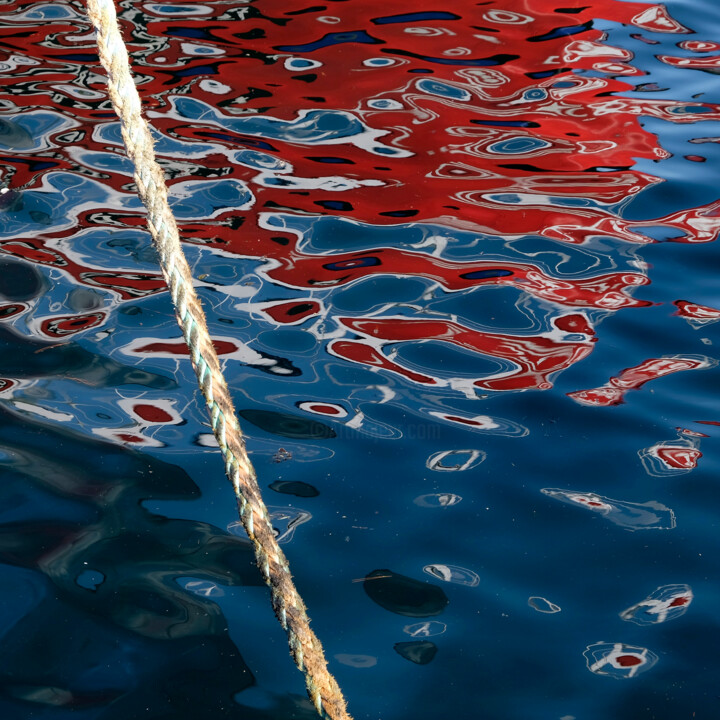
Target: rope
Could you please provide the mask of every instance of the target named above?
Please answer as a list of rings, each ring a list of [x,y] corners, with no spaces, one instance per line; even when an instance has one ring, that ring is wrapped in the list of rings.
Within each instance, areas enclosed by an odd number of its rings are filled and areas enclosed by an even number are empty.
[[[167,202],[167,190],[161,168],[156,162],[149,127],[141,113],[141,102],[131,75],[128,53],[120,33],[113,0],[87,0],[88,14],[96,29],[100,60],[108,75],[108,93],[120,121],[127,154],[136,167],[134,177],[139,195],[147,210],[149,230],[159,255],[162,271],[171,293],[177,319],[191,354],[192,364],[208,408],[213,431],[225,461],[225,469],[237,495],[240,519],[254,547],[258,566],[271,591],[272,606],[279,621],[287,633],[291,656],[305,676],[308,695],[321,717],[333,720],[350,720],[342,694],[333,676],[329,673],[321,644],[310,627],[305,605],[294,585],[287,561],[276,540],[245,445],[230,394],[208,331],[205,316],[193,286],[192,276],[181,246],[176,222]]]

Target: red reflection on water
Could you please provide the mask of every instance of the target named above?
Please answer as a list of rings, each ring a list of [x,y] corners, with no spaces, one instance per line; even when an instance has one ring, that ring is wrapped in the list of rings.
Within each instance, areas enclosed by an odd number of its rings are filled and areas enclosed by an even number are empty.
[[[683,57],[679,57],[664,55],[658,55],[657,57],[660,61],[673,66],[691,69],[716,69],[720,68],[720,56],[716,56],[700,58]]]
[[[143,421],[154,423],[161,423],[170,422],[173,420],[173,416],[161,407],[146,403],[142,403],[134,406],[133,409],[134,413],[140,417]]]
[[[155,354],[165,356],[189,356],[190,352],[184,341],[154,341],[134,347],[129,351],[138,354]],[[219,356],[238,352],[239,346],[236,342],[225,340],[226,341],[215,339],[212,341]]]
[[[48,337],[57,338],[77,333],[99,325],[105,320],[106,313],[100,312],[81,315],[76,315],[56,317],[45,319],[40,326],[40,331]]]
[[[319,313],[322,308],[321,304],[312,300],[294,300],[289,302],[273,303],[263,306],[262,311],[274,321],[279,324],[291,324],[300,323],[310,317]]]
[[[333,341],[329,347],[330,352],[343,358],[364,364],[383,368],[399,374],[415,382],[431,385],[447,384],[436,377],[415,372],[388,358],[381,348],[386,344],[425,340],[436,340],[497,358],[509,360],[517,366],[516,370],[473,382],[477,388],[489,390],[509,390],[546,389],[552,387],[549,376],[568,367],[589,354],[594,346],[590,342],[565,342],[554,337],[549,333],[545,335],[523,336],[485,332],[445,320],[423,320],[404,318],[369,319],[341,317],[339,321],[355,333],[365,337],[361,341]],[[578,324],[587,322],[581,315],[577,320]]]
[[[687,319],[693,325],[698,326],[715,322],[720,319],[720,310],[711,307],[682,300],[676,300],[673,304],[678,308],[677,315]]]
[[[678,45],[679,48],[695,52],[707,52],[720,50],[720,43],[706,41],[690,40],[685,41],[681,41]]]
[[[478,261],[472,262],[454,262],[422,253],[386,248],[376,248],[370,251],[317,256],[306,255],[269,246],[267,255],[275,258],[280,265],[262,273],[269,278],[285,285],[308,288],[341,286],[363,277],[379,274],[390,274],[396,276],[418,276],[436,281],[447,291],[459,291],[482,285],[509,285],[525,291],[534,296],[567,306],[593,307],[613,310],[625,307],[644,307],[653,303],[631,298],[624,292],[625,288],[648,284],[648,278],[638,273],[613,273],[581,279],[551,277],[534,265],[505,262]]]
[[[602,44],[603,34],[589,26],[593,18],[602,17],[656,32],[688,32],[659,6],[619,2],[590,3],[565,17],[543,0],[526,1],[520,13],[508,2],[490,2],[445,19],[395,21],[388,3],[368,1],[332,7],[338,22],[327,24],[325,7],[306,8],[300,15],[260,0],[247,18],[218,20],[193,43],[178,35],[177,21],[161,17],[148,5],[147,28],[123,21],[125,31],[142,35],[145,49],[134,57],[144,100],[153,111],[152,123],[167,136],[212,142],[219,152],[203,157],[202,166],[252,182],[258,171],[228,163],[224,148],[251,147],[284,158],[299,178],[313,178],[330,168],[359,182],[371,181],[383,184],[354,187],[351,201],[332,205],[332,213],[375,223],[394,223],[400,216],[431,219],[512,235],[534,233],[580,242],[575,230],[617,218],[600,206],[566,207],[545,196],[592,198],[602,204],[618,202],[657,181],[632,169],[636,157],[655,159],[666,155],[638,122],[638,115],[654,115],[677,122],[698,120],[689,108],[709,110],[704,119],[717,114],[709,104],[610,96],[631,86],[617,79],[577,75],[575,70],[594,70],[618,76],[631,69],[629,51]],[[180,122],[172,115],[166,98],[180,89],[230,115],[261,113],[284,121],[294,121],[301,109],[343,109],[366,122],[383,146],[404,150],[403,157],[383,156],[347,142],[319,142],[311,148],[292,139],[261,142],[255,137],[221,130],[213,121]],[[33,68],[33,107],[57,107],[65,99],[77,116],[95,122],[112,119],[109,113],[97,111],[92,99],[72,96],[69,83],[94,52],[93,40],[77,41],[77,25],[63,22],[42,25],[22,19],[23,3],[11,3],[6,13],[29,32],[13,38],[8,47],[58,64],[53,70]],[[292,186],[254,187],[262,207],[284,206],[318,215],[348,193],[296,191]],[[247,251],[248,241],[217,222],[213,242]],[[239,17],[234,3],[220,2],[213,4],[217,16]],[[17,163],[18,180],[25,182],[38,174],[28,164]],[[281,66],[295,57],[319,64],[306,70]],[[105,149],[107,145],[87,135],[81,143],[86,149]],[[519,193],[524,199],[514,205],[498,200],[497,194]],[[27,80],[23,72],[7,79],[6,93]],[[86,83],[92,94],[105,95],[100,79]],[[320,164],[319,158],[335,155],[340,164]],[[73,166],[60,156],[56,170]],[[377,59],[390,63],[379,67],[366,64]],[[428,79],[441,84],[434,88],[421,83]],[[147,36],[159,38],[154,50]],[[110,182],[120,180],[108,170]]]
[[[628,390],[637,389],[651,380],[681,371],[708,368],[713,364],[707,358],[693,357],[670,357],[650,359],[638,365],[624,370],[617,376],[611,377],[605,385],[592,389],[568,393],[569,397],[582,404],[596,406],[609,406],[621,404],[624,400],[624,395]]]
[[[657,455],[669,468],[684,469],[694,469],[697,465],[697,461],[702,456],[702,452],[694,448],[686,448],[667,446],[659,446],[655,448]]]
[[[677,123],[720,119],[717,106],[706,103],[618,96],[632,87],[621,78],[640,75],[629,50],[606,45],[591,21],[600,17],[648,31],[686,34],[690,31],[669,17],[664,7],[631,2],[590,2],[563,15],[547,0],[500,1],[462,4],[428,19],[377,0],[305,7],[301,13],[266,0],[240,7],[229,0],[216,0],[209,15],[167,18],[160,4],[146,4],[120,21],[130,41],[139,88],[153,124],[165,140],[192,141],[176,152],[157,150],[168,171],[170,188],[193,177],[243,180],[255,196],[252,206],[220,208],[208,220],[180,223],[186,240],[268,262],[261,271],[272,283],[305,291],[336,288],[378,274],[427,278],[449,293],[481,286],[504,286],[556,306],[549,331],[526,336],[469,327],[460,322],[420,318],[336,318],[361,339],[335,338],[328,347],[335,356],[392,372],[423,385],[447,385],[432,368],[413,370],[384,353],[386,344],[433,339],[513,363],[515,369],[473,383],[488,391],[551,388],[550,376],[589,355],[595,336],[589,319],[566,308],[616,309],[650,306],[629,293],[650,281],[641,273],[619,271],[578,278],[528,262],[483,260],[459,262],[425,252],[385,247],[323,255],[301,252],[294,235],[260,226],[259,214],[336,215],[372,225],[433,221],[447,226],[515,238],[531,234],[578,245],[601,236],[642,244],[656,242],[641,230],[652,224],[677,231],[671,242],[713,242],[720,231],[720,201],[644,221],[622,219],[613,206],[658,183],[658,178],[634,169],[637,158],[659,160],[669,156],[639,123],[641,114]],[[104,78],[96,74],[95,46],[84,20],[37,22],[24,0],[6,4],[4,15],[17,31],[7,38],[0,59],[9,64],[28,59],[3,75],[2,98],[21,96],[27,108],[61,110],[70,122],[50,138],[53,147],[37,153],[17,147],[2,158],[13,175],[11,185],[38,190],[47,172],[71,171],[95,178],[125,197],[135,192],[125,169],[90,167],[86,153],[113,154],[121,151],[98,132],[115,119],[106,102]],[[59,269],[81,284],[113,292],[121,300],[145,297],[166,289],[161,274],[101,269],[68,252],[78,228],[49,229],[1,243],[0,252]],[[621,402],[625,391],[667,373],[661,358],[627,370],[600,388],[569,394],[577,401],[604,406]],[[326,305],[304,295],[257,303],[264,318],[277,325],[299,324],[322,314]],[[140,227],[145,220],[119,203],[117,208],[76,208],[81,227]],[[78,332],[102,323],[101,313],[44,318],[41,332],[56,336]],[[184,96],[206,104],[209,112],[189,121],[177,113],[173,102]],[[253,150],[284,164],[282,170],[255,167],[236,158],[239,150]],[[233,125],[234,120],[257,117],[269,119],[276,134]],[[661,58],[681,67],[714,67],[715,59]],[[179,356],[186,351],[165,340],[143,351]],[[332,134],[339,116],[356,128],[343,137]],[[711,44],[684,40],[683,49],[706,52]],[[679,305],[679,314],[701,313],[702,306]],[[240,346],[229,344],[222,352],[237,355]],[[314,111],[333,111],[334,117],[308,115]]]

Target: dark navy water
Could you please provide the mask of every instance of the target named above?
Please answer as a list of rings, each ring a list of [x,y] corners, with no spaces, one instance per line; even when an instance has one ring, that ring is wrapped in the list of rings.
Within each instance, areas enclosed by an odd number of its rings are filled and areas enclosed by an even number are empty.
[[[183,239],[280,542],[354,718],[383,720],[461,717],[495,720],[712,720],[720,716],[718,673],[720,411],[718,407],[720,168],[720,11],[710,0],[647,4],[534,0],[432,5],[356,0],[318,4],[269,2],[123,3],[120,15]],[[225,718],[259,720],[315,718],[243,532],[147,232],[81,1],[0,1],[0,551],[0,717],[11,720]]]

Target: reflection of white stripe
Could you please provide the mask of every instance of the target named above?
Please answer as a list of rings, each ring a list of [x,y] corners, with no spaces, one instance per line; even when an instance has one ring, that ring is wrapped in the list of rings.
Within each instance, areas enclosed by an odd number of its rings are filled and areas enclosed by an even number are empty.
[[[611,652],[607,654],[590,666],[590,669],[592,672],[596,672],[614,659],[614,657],[620,654],[623,647],[621,643],[614,644]]]
[[[486,455],[483,451],[472,449],[463,449],[459,450],[449,450],[434,454],[427,460],[426,465],[429,469],[440,471],[462,471],[470,468],[477,464],[478,458],[481,463],[485,459]],[[446,465],[441,462],[447,457],[463,454],[468,454],[467,460],[464,463],[451,465]]]
[[[73,414],[56,412],[40,406],[20,401],[14,401],[13,404],[16,409],[38,415],[47,419],[54,420],[62,422],[66,422],[74,419]]]
[[[143,429],[138,426],[130,426],[132,427],[108,428],[92,428],[93,433],[107,439],[127,446],[144,447],[164,447],[165,443],[143,435],[139,431]],[[128,435],[134,437],[133,441],[124,440],[121,435]]]
[[[351,420],[346,423],[346,426],[350,428],[356,429],[362,426],[364,419],[364,415],[362,412],[358,412]]]

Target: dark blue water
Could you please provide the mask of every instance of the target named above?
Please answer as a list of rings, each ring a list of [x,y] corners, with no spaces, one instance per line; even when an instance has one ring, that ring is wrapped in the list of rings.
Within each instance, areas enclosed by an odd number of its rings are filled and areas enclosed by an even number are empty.
[[[272,3],[120,4],[138,74],[185,244],[265,497],[300,592],[354,717],[393,720],[462,717],[508,720],[670,720],[720,717],[717,664],[720,542],[718,538],[718,269],[719,64],[693,69],[661,58],[715,58],[720,48],[682,42],[720,43],[720,14],[711,2],[668,2],[668,13],[689,32],[660,32],[630,24],[620,3],[463,6],[450,13],[421,2],[422,17],[406,17],[408,7],[358,1],[289,9]],[[93,51],[82,2],[0,2],[0,145],[4,166],[0,199],[0,717],[14,719],[244,718],[261,720],[315,717],[237,519],[237,512],[163,285]],[[594,68],[596,50],[551,60],[574,37],[621,50],[596,62],[621,62],[624,69]],[[457,73],[507,72],[508,93],[493,96],[499,75]]]

